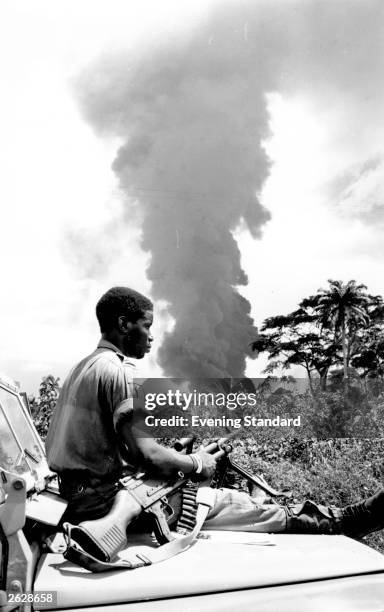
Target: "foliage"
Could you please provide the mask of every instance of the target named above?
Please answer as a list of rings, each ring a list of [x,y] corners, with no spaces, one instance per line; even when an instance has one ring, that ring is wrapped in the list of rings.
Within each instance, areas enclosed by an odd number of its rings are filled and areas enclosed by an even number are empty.
[[[384,371],[384,309],[382,297],[367,294],[365,285],[358,285],[352,280],[344,284],[340,281],[329,280],[329,288],[319,289],[317,293],[302,300],[298,309],[288,314],[267,318],[261,328],[261,333],[251,345],[254,351],[267,352],[269,361],[265,373],[272,373],[278,368],[285,370],[295,365],[301,365],[306,371],[312,387],[314,375],[319,378],[321,386],[325,389],[329,372],[342,366],[344,379],[348,379],[350,366],[355,367],[361,376],[373,376],[382,375]]]
[[[343,371],[344,379],[348,379],[348,367],[350,359],[356,340],[358,340],[358,329],[367,327],[370,321],[370,311],[378,305],[379,297],[366,294],[367,286],[360,284],[358,286],[354,280],[349,281],[345,284],[340,281],[329,280],[329,288],[319,290],[315,300],[316,303],[314,308],[319,322],[322,326],[333,331],[335,339],[335,345],[339,341],[341,345],[342,356],[343,360]]]
[[[42,379],[39,389],[39,395],[37,398],[33,397],[29,398],[32,416],[34,423],[39,434],[42,438],[44,440],[46,436],[51,416],[56,404],[59,392],[59,378],[56,378],[52,375],[48,375]]]
[[[349,378],[347,385],[343,384],[342,375],[336,375],[331,378],[328,388],[324,391],[320,389],[316,390],[309,402],[306,414],[310,422],[312,432],[317,438],[344,437],[372,438],[384,435],[383,402],[383,387],[375,380],[372,385],[366,383],[357,376]]]
[[[283,315],[267,318],[261,328],[261,333],[252,344],[252,349],[260,353],[267,352],[269,357],[269,363],[264,372],[270,374],[278,368],[288,369],[292,366],[299,365],[305,369],[310,381],[315,372],[321,380],[325,379],[329,369],[334,362],[337,354],[333,341],[333,337],[329,330],[323,327],[316,327],[316,316],[312,305],[307,300],[301,302],[297,310],[287,315]]]
[[[351,358],[351,365],[360,371],[363,378],[372,378],[377,377],[383,380],[384,372],[384,308],[383,304],[379,304],[372,310],[370,318],[370,325],[358,331],[360,335],[359,339],[358,348],[355,353]]]
[[[300,503],[307,498],[326,505],[344,506],[371,495],[381,488],[384,476],[384,438],[378,439],[331,439],[319,441],[315,439],[303,440],[298,439],[282,440],[270,446],[260,445],[252,439],[244,440],[238,444],[234,452],[235,458],[239,463],[249,470],[263,475],[270,484],[277,488],[292,491],[291,501]],[[365,542],[384,553],[384,533],[380,532],[366,537]]]
[[[269,377],[256,387],[257,405],[253,408],[246,407],[242,410],[244,414],[273,419],[277,416],[284,418],[295,418],[300,416],[300,426],[284,428],[278,427],[261,427],[257,429],[257,439],[268,444],[283,437],[289,439],[296,435],[302,438],[371,437],[384,436],[384,382],[377,379],[362,380],[358,375],[350,376],[347,386],[343,382],[341,371],[331,375],[326,390],[314,381],[311,390],[305,380],[298,379],[291,381]],[[248,437],[250,430],[244,427],[237,431],[237,436]],[[241,416],[241,411],[236,411],[236,416]]]

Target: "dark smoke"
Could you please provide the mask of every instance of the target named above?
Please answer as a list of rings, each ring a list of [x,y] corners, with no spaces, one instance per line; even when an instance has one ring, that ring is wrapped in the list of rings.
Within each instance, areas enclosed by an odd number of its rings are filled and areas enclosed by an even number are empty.
[[[81,76],[79,88],[82,107],[88,120],[102,133],[121,137],[124,141],[117,154],[113,167],[129,200],[138,203],[143,213],[143,248],[152,255],[147,274],[152,283],[152,298],[166,300],[175,322],[174,330],[166,336],[158,356],[165,374],[175,376],[243,376],[248,346],[255,334],[248,301],[239,294],[237,288],[248,283],[241,266],[239,249],[231,233],[241,221],[256,238],[270,216],[258,200],[270,168],[261,143],[269,135],[266,94],[275,91],[290,94],[311,93],[327,104],[342,94],[348,104],[347,111],[353,119],[366,96],[374,98],[375,88],[381,87],[382,63],[371,60],[382,55],[382,4],[375,2],[335,1],[316,2],[248,2],[222,5],[213,12],[210,19],[191,35],[169,45],[155,46],[139,59],[123,55],[102,60]],[[370,111],[378,112],[372,102]],[[254,262],[258,267],[268,262]]]

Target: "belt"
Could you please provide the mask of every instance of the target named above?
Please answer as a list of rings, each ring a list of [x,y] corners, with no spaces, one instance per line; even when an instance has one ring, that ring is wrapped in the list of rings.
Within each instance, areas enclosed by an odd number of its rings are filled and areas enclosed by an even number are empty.
[[[83,475],[72,475],[68,473],[59,475],[59,488],[61,493],[64,497],[70,495],[83,492],[88,488],[96,489],[104,488],[104,487],[108,488],[117,483],[120,478],[135,473],[130,470],[128,471],[121,471],[120,473],[107,475],[102,478],[89,476],[85,474]]]

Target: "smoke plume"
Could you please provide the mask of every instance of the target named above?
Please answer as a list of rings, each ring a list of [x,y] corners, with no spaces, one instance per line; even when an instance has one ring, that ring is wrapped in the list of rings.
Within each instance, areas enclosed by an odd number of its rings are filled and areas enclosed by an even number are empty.
[[[205,23],[168,44],[155,45],[139,57],[120,55],[102,59],[83,74],[78,84],[78,93],[85,116],[100,133],[120,137],[123,142],[112,165],[128,201],[124,222],[129,226],[130,210],[139,205],[142,215],[142,247],[152,255],[147,274],[152,283],[152,298],[167,301],[169,312],[175,320],[174,329],[165,338],[158,357],[165,374],[175,376],[240,376],[244,374],[246,353],[255,334],[248,301],[237,290],[248,281],[241,267],[240,254],[232,232],[241,222],[257,239],[270,216],[260,202],[260,194],[270,169],[262,144],[269,134],[266,93],[309,94],[321,104],[345,103],[346,129],[350,129],[363,106],[369,114],[371,124],[378,116],[376,89],[382,88],[383,48],[382,24],[383,6],[379,1],[308,1],[224,3],[214,9]],[[268,262],[255,262],[255,266],[265,266]]]

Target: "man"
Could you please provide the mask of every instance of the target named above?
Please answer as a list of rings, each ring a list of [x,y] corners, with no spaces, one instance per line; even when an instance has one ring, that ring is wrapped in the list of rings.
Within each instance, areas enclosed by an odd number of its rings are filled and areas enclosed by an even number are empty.
[[[167,476],[175,475],[180,471],[194,479],[206,479],[213,475],[215,468],[215,459],[203,450],[187,456],[164,447],[151,438],[142,435],[133,401],[140,393],[133,383],[134,365],[131,359],[142,359],[150,350],[153,339],[150,331],[153,320],[153,306],[150,300],[137,292],[124,287],[114,287],[102,296],[95,309],[102,336],[96,350],[74,367],[64,383],[48,433],[46,444],[49,467],[59,474],[61,494],[70,501],[64,519],[75,523],[104,516],[111,508],[118,489],[117,481],[124,475],[142,468],[151,473]],[[262,503],[243,492],[223,488],[215,491],[216,501],[203,526],[208,529],[225,529],[261,532],[338,533],[359,537],[384,526],[384,489],[365,501],[341,509],[316,505],[310,502],[291,507],[270,503]]]

